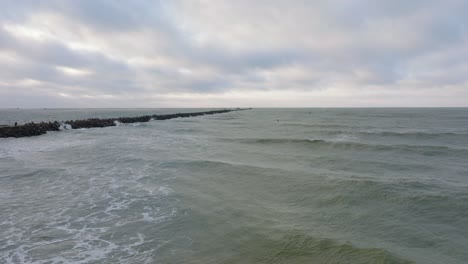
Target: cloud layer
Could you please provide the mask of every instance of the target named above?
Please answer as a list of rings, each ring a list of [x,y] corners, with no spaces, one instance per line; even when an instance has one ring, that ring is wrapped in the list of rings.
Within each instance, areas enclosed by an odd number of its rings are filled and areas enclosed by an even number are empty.
[[[288,1],[282,0],[196,1],[109,1],[101,0],[65,1],[22,1],[6,0],[0,13],[0,107],[174,107],[275,106],[468,106],[468,2],[462,0],[434,1],[384,1],[366,0],[344,1]]]

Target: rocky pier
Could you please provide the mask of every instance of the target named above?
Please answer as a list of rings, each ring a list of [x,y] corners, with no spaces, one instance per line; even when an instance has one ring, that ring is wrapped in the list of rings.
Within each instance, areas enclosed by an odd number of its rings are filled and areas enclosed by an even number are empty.
[[[103,118],[93,118],[82,120],[72,120],[61,122],[56,121],[54,122],[44,122],[36,123],[32,122],[21,125],[9,126],[4,126],[0,127],[0,138],[15,137],[15,138],[22,137],[38,136],[44,134],[48,131],[60,131],[61,125],[69,125],[71,129],[90,128],[99,128],[103,127],[116,126],[117,123],[127,123],[148,122],[151,120],[165,120],[177,118],[182,118],[206,115],[210,115],[251,109],[252,108],[244,109],[236,108],[238,109],[227,109],[206,111],[202,112],[182,113],[159,115],[148,115],[137,117]]]

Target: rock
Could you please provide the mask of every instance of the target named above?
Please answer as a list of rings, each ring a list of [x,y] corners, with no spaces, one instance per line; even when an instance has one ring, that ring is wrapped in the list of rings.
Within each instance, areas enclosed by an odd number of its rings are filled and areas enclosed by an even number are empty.
[[[236,108],[238,109],[227,109],[188,113],[181,113],[161,115],[148,115],[137,117],[122,117],[115,119],[106,119],[92,118],[84,120],[71,120],[63,122],[66,125],[70,125],[72,129],[104,127],[116,126],[116,121],[123,123],[148,122],[151,120],[166,120],[176,118],[182,118],[205,115],[209,115],[244,110],[249,110],[252,108],[244,109]],[[60,131],[61,124],[56,121],[54,122],[44,122],[36,123],[32,122],[17,126],[17,122],[14,126],[0,126],[0,138],[15,137],[14,138],[35,136],[44,134],[48,131]]]

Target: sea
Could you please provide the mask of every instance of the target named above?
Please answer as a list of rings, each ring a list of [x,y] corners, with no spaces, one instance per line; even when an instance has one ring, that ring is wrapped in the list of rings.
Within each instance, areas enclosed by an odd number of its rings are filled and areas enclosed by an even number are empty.
[[[432,263],[455,264],[468,263],[468,108],[320,108],[258,109],[212,115],[118,125],[114,127],[66,130],[33,137],[0,139],[0,263],[204,263],[360,263]],[[79,119],[95,117],[106,118],[203,111],[208,109],[1,109],[0,124]]]

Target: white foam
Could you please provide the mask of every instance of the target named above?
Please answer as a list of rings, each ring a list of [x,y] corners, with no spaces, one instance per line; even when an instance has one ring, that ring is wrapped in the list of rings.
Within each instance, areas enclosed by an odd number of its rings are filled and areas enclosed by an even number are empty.
[[[356,140],[358,139],[356,135],[346,134],[340,134],[338,135],[332,139],[332,141],[339,142],[344,142]]]
[[[149,180],[160,172],[154,172],[154,163],[126,168],[121,166],[102,167],[104,163],[97,163],[96,169],[90,174],[90,166],[70,165],[66,170],[40,182],[40,193],[33,188],[24,194],[33,197],[45,198],[52,194],[65,198],[53,205],[43,204],[41,210],[14,211],[8,218],[0,217],[0,260],[5,259],[5,263],[82,263],[112,261],[118,262],[151,263],[155,247],[148,249],[142,245],[150,241],[141,232],[132,238],[127,237],[123,240],[114,240],[113,233],[125,232],[129,223],[131,227],[150,226],[169,221],[177,216],[177,209],[163,198],[174,192],[169,186],[156,184]],[[57,147],[70,140],[69,133],[60,134]],[[37,145],[42,141],[50,142],[50,138],[44,137],[35,139]],[[31,140],[25,140],[24,147]],[[80,137],[75,141],[80,144]],[[12,195],[5,197],[12,199]],[[49,144],[48,149],[53,149]]]
[[[62,130],[71,130],[72,128],[73,127],[69,124],[63,123],[61,123],[59,129]]]

